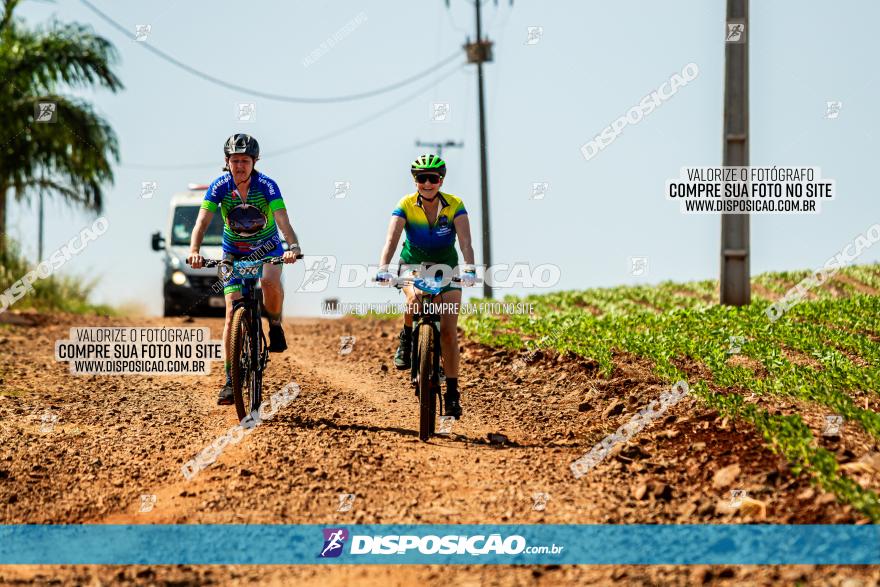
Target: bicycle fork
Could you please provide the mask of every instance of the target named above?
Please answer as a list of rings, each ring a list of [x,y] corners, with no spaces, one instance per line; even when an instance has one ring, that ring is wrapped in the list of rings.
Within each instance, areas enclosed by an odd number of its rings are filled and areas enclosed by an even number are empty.
[[[414,322],[411,345],[411,381],[414,386],[417,385],[420,358],[419,355],[419,332],[422,327],[429,327],[434,329],[432,360],[432,366],[431,387],[440,400],[440,414],[445,416],[441,387],[439,379],[441,354],[439,320],[420,319]]]
[[[254,302],[252,312],[253,319],[252,356],[254,359],[254,390],[251,399],[252,404],[251,411],[253,412],[258,410],[262,401],[262,383],[263,375],[268,363],[268,356],[269,352],[262,326],[262,319],[258,301]]]

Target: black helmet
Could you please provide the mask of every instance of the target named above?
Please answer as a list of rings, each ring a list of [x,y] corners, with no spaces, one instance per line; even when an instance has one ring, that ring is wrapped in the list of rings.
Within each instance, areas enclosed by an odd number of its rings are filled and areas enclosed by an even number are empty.
[[[248,134],[239,133],[229,137],[224,146],[224,155],[227,158],[234,154],[243,154],[251,156],[256,161],[259,157],[260,150],[257,140]]]
[[[237,235],[246,237],[255,235],[265,228],[267,223],[267,218],[263,212],[258,208],[254,206],[246,204],[240,204],[230,210],[226,218],[227,224],[231,231]]]

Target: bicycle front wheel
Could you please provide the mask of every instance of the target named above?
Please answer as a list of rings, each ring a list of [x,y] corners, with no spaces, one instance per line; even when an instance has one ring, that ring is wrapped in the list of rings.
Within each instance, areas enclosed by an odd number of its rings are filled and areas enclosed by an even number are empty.
[[[234,311],[230,327],[230,347],[231,377],[233,386],[234,400],[239,421],[250,413],[251,398],[257,358],[252,356],[250,324],[247,308],[242,306]]]
[[[419,437],[420,441],[428,441],[435,431],[435,426],[437,402],[434,383],[434,377],[435,329],[429,325],[422,325],[419,329],[418,345],[419,363],[418,380],[420,415]]]

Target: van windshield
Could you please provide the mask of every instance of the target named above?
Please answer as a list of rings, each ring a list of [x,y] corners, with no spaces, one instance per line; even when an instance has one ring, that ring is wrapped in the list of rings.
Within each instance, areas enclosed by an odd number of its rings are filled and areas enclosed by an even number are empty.
[[[200,205],[190,205],[175,207],[172,225],[172,245],[189,245],[193,228],[200,209]],[[223,227],[223,222],[221,214],[215,213],[204,237],[202,244],[206,246],[220,246],[222,243]]]

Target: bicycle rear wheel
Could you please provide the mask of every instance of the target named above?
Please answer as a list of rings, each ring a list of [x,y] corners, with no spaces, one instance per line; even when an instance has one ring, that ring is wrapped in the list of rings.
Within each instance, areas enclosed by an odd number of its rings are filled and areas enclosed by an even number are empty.
[[[247,307],[241,306],[234,311],[231,323],[230,346],[231,376],[233,386],[234,400],[239,421],[249,414],[250,410],[256,367],[256,357],[252,357],[251,346],[252,333],[250,332],[249,317]]]
[[[419,328],[418,347],[419,364],[418,379],[420,414],[419,437],[420,441],[428,441],[435,431],[435,426],[437,403],[434,381],[434,375],[435,331],[433,326],[425,324]]]

